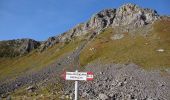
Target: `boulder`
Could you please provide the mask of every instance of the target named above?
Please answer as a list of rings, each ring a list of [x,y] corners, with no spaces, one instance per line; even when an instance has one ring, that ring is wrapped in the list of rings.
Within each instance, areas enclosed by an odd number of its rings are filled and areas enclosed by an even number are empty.
[[[99,99],[102,100],[108,100],[109,99],[107,95],[102,93],[99,94]]]
[[[36,89],[36,87],[32,85],[32,86],[27,87],[26,90],[29,92],[34,92]]]

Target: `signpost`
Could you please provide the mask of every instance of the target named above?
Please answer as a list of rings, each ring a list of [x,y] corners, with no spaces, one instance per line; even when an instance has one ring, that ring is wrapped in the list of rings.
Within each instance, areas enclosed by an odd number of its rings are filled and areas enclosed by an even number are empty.
[[[76,80],[75,83],[75,100],[79,99],[78,98],[78,80]],[[78,75],[77,74],[76,78],[79,79],[83,78],[82,79],[85,77]],[[78,73],[78,70],[76,70],[76,73]],[[66,76],[67,76],[67,75],[66,74]],[[80,78],[80,77],[81,77],[82,78]]]
[[[64,79],[67,80],[74,80],[75,82],[75,100],[79,99],[78,98],[78,81],[92,81],[94,76],[93,73],[94,72],[78,72],[78,70],[74,71],[76,72],[66,72],[64,76]]]

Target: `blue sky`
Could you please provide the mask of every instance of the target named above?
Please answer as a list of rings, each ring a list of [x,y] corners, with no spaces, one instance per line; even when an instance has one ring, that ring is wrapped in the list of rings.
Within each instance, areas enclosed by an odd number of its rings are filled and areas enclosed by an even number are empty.
[[[108,8],[116,8],[126,3],[134,3],[144,8],[146,7],[149,8],[155,9],[161,15],[170,15],[170,0],[0,0],[0,40],[5,40],[21,38],[30,38],[38,40],[45,40],[49,37],[51,36],[55,36],[64,32],[75,26],[76,24],[87,21],[91,16],[101,10]]]

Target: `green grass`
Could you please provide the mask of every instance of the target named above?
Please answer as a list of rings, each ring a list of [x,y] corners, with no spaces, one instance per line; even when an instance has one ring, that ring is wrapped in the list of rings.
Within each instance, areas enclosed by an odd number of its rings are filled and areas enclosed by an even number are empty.
[[[21,100],[25,99],[24,100],[26,99],[27,100],[34,100],[34,99],[38,100],[36,99],[41,100],[50,100],[52,99],[59,100],[62,95],[62,94],[58,92],[61,91],[62,91],[63,84],[62,84],[58,82],[59,83],[51,83],[45,86],[40,86],[35,88],[37,89],[33,92],[29,92],[25,89],[29,86],[25,86],[18,89],[11,93],[11,98],[15,100],[21,99]]]
[[[158,21],[153,25],[154,29],[150,34],[148,37],[146,37],[139,35],[133,36],[128,35],[128,33],[122,33],[126,36],[125,37],[119,40],[111,40],[111,36],[116,33],[114,33],[114,29],[109,28],[107,29],[99,35],[83,50],[80,56],[80,62],[82,66],[83,66],[94,61],[98,59],[102,59],[102,63],[134,63],[143,67],[144,68],[148,69],[157,68],[161,68],[170,67],[170,22],[168,21]],[[156,51],[158,49],[162,49],[166,50],[164,52],[160,52]],[[90,50],[90,48],[94,48],[94,50]]]
[[[61,57],[66,54],[74,50],[77,46],[83,42],[83,41],[79,39],[76,39],[67,44],[63,43],[59,43],[41,53],[34,51],[29,54],[26,55],[21,57],[9,58],[0,58],[0,79],[5,79],[7,77],[15,77],[21,74],[23,74],[27,71],[29,70],[34,71],[40,70],[42,68],[46,66],[48,66],[53,63],[60,57]]]

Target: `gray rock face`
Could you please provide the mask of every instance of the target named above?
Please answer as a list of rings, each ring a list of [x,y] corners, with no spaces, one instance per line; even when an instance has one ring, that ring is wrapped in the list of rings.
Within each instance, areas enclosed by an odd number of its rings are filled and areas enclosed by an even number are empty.
[[[126,4],[117,9],[115,19],[113,21],[113,25],[112,23],[113,28],[115,26],[124,26],[131,27],[131,29],[141,27],[148,24],[152,24],[153,22],[159,18],[159,16],[155,10],[149,9],[144,9],[139,7],[139,6],[132,4]]]
[[[0,41],[0,57],[12,57],[22,55],[30,52],[35,49],[39,47],[41,43],[37,41],[30,39],[18,39],[16,40]]]
[[[109,27],[121,26],[125,26],[131,28],[131,29],[141,27],[148,24],[152,24],[155,20],[159,19],[159,16],[155,10],[149,9],[148,8],[146,9],[141,8],[138,6],[134,4],[124,4],[126,5],[122,5],[120,8],[116,9],[107,9],[103,10],[98,13],[94,15],[93,16],[89,21],[81,25],[81,28],[76,28],[78,29],[74,32],[79,32],[78,30],[80,29],[81,29],[81,32],[86,32],[88,30],[92,30],[92,29],[98,32],[103,29]]]
[[[59,42],[59,41],[58,37],[49,37],[47,41],[45,41],[40,45],[40,49],[38,50],[42,51],[49,47],[50,47]]]
[[[95,35],[99,34],[102,30],[108,27],[117,28],[122,31],[124,32],[128,32],[129,30],[133,30],[138,28],[141,27],[152,24],[155,20],[159,19],[160,17],[155,10],[149,9],[144,9],[134,4],[124,4],[126,5],[122,5],[120,8],[116,9],[106,9],[101,11],[96,14],[93,15],[87,22],[79,24],[73,28],[66,32],[58,36],[51,37],[46,41],[45,41],[42,43],[36,41],[31,39],[19,39],[13,42],[17,42],[15,43],[14,44],[14,48],[17,53],[17,55],[24,54],[29,52],[39,47],[40,46],[39,51],[42,51],[49,47],[50,47],[57,43],[62,42],[68,42],[72,40],[73,38],[83,36],[89,33],[89,35],[93,35],[95,32]],[[16,46],[17,48],[16,50],[15,48]]]
[[[33,50],[39,47],[40,46],[40,42],[34,41],[36,40],[28,39],[22,39],[17,41],[21,42],[21,45],[18,49],[18,51],[22,54],[28,53]]]
[[[149,9],[144,9],[134,4],[124,4],[126,5],[122,5],[120,8],[116,9],[107,9],[103,10],[92,16],[89,21],[85,22],[86,23],[79,24],[70,30],[64,33],[57,37],[55,37],[51,42],[51,39],[49,39],[43,44],[42,44],[41,48],[45,48],[51,46],[51,44],[56,44],[54,43],[70,41],[73,39],[71,38],[82,36],[87,34],[88,33],[99,33],[104,29],[108,27],[113,27],[111,28],[120,27],[124,27],[121,29],[124,29],[123,32],[130,31],[128,30],[133,30],[137,28],[142,27],[146,25],[151,24],[156,20],[160,18],[160,17],[155,10]]]
[[[104,28],[105,28],[111,25],[112,24],[114,19],[116,15],[116,9],[106,9],[102,11],[101,11],[93,16],[89,21],[90,22],[85,23],[85,29],[89,29],[87,30],[93,29],[99,32],[101,30]]]

